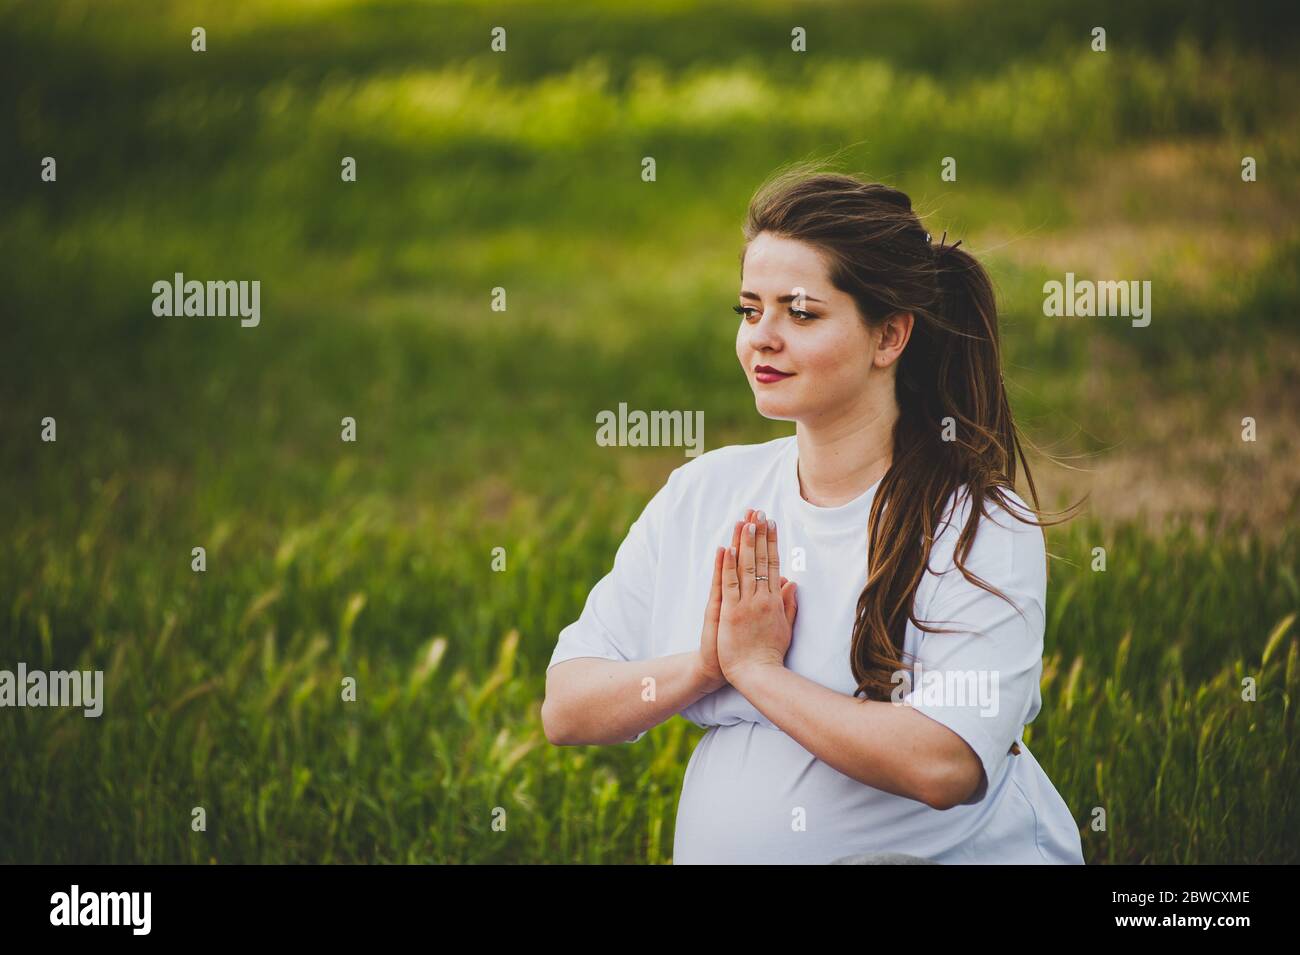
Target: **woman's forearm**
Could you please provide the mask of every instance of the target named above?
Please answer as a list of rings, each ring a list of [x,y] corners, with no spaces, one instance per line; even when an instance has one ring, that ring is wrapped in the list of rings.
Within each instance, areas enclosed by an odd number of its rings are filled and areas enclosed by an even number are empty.
[[[597,745],[630,741],[642,732],[666,720],[720,686],[710,683],[703,673],[699,652],[691,651],[640,661],[621,661],[584,657],[559,663],[548,671],[546,693],[542,708],[543,727],[549,741],[557,745]]]
[[[943,809],[958,803],[973,791],[984,773],[977,757],[955,733],[909,706],[857,698],[833,690],[777,664],[755,665],[729,674],[730,682],[769,720],[808,751],[838,771],[869,786]]]

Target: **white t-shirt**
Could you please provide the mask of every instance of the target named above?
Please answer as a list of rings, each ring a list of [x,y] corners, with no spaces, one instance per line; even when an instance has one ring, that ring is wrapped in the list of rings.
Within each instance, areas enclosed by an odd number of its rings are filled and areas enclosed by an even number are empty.
[[[971,509],[965,494],[957,517],[942,523],[915,598],[916,615],[928,624],[971,632],[927,634],[908,623],[904,648],[920,663],[915,687],[902,698],[965,739],[983,763],[988,783],[966,803],[945,811],[865,785],[825,764],[774,725],[735,688],[727,684],[680,712],[707,732],[697,745],[686,769],[676,820],[674,863],[824,863],[866,851],[898,851],[946,863],[1083,863],[1079,831],[1068,808],[1020,736],[1039,711],[1046,587],[1045,542],[1040,528],[1017,521],[988,499],[980,523],[966,566],[972,573],[1007,595],[1024,613],[965,579],[952,562],[955,541]],[[848,658],[856,605],[866,582],[868,515],[879,483],[842,507],[817,507],[799,494],[795,435],[758,444],[720,447],[676,468],[628,531],[609,573],[592,588],[580,617],[561,631],[549,666],[581,656],[636,661],[698,649],[716,546],[730,544],[732,527],[751,506],[777,521],[781,574],[797,582],[799,607],[786,667],[847,696],[856,689]],[[1024,516],[1033,517],[1021,498],[1009,494]],[[969,681],[956,685],[942,686],[955,675]]]

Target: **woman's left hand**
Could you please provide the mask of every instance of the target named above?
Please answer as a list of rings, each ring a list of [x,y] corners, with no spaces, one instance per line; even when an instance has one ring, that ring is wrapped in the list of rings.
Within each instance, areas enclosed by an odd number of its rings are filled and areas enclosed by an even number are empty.
[[[797,608],[794,583],[781,578],[775,525],[763,519],[760,512],[742,528],[739,547],[728,550],[724,558],[722,599],[717,640],[718,661],[729,682],[735,683],[733,676],[748,666],[770,664],[782,666],[790,645]]]

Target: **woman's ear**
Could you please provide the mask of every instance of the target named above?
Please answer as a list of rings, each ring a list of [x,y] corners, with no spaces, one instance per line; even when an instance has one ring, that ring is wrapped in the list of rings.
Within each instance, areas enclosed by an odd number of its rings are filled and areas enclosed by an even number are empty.
[[[877,345],[875,364],[880,367],[887,367],[900,357],[909,339],[914,322],[914,315],[909,311],[894,312],[887,317],[880,327],[880,337]]]

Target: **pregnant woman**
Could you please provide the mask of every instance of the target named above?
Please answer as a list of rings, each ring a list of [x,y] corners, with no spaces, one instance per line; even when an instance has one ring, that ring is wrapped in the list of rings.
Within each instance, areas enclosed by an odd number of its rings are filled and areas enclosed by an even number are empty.
[[[1014,490],[1017,453],[1038,502],[1002,381],[995,299],[986,271],[960,244],[933,243],[904,193],[848,176],[794,167],[770,180],[751,200],[742,253],[737,355],[763,417],[796,422],[795,434],[759,444],[719,447],[676,468],[630,528],[609,573],[592,588],[579,619],[562,630],[548,668],[542,719],[550,742],[571,745],[631,742],[676,713],[707,729],[687,765],[675,823],[674,863],[828,863],[885,852],[938,863],[1083,863],[1080,834],[1070,811],[1021,737],[1039,711],[1047,571],[1043,526]]]

